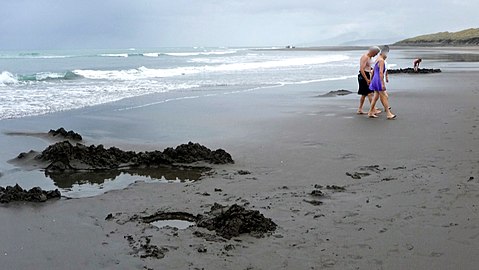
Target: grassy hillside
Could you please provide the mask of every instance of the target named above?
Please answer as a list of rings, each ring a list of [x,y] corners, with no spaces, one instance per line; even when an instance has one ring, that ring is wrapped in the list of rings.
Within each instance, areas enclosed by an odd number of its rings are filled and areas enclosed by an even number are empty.
[[[479,28],[472,28],[456,32],[441,32],[433,34],[419,36],[403,40],[396,43],[394,45],[422,46],[479,46]]]

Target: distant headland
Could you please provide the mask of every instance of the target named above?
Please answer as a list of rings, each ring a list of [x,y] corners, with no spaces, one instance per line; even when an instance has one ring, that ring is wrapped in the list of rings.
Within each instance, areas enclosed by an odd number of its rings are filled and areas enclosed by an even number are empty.
[[[399,46],[479,46],[479,28],[472,28],[456,32],[441,32],[433,34],[423,35],[418,36],[402,40],[392,45]]]

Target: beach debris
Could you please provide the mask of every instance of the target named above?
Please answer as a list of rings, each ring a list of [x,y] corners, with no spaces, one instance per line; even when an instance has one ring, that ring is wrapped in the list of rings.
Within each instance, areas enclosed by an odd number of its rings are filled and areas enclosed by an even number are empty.
[[[220,237],[215,234],[204,233],[199,231],[195,231],[194,230],[193,235],[197,237],[202,238],[209,242],[226,242],[226,240],[224,238]]]
[[[442,72],[441,69],[431,69],[421,68],[416,71],[415,72],[414,68],[402,68],[398,69],[388,69],[387,73],[392,74],[404,73],[407,74],[425,74],[434,73],[438,73]]]
[[[199,215],[197,223],[198,227],[203,227],[209,230],[214,231],[219,235],[227,239],[238,236],[241,234],[248,233],[256,237],[263,237],[265,233],[271,232],[276,230],[277,226],[271,219],[265,217],[258,210],[248,210],[243,207],[236,204],[229,206],[225,206],[215,203],[206,215]]]
[[[348,95],[353,93],[353,92],[348,90],[342,89],[339,90],[331,91],[325,94],[316,96],[317,97],[330,97],[343,96]]]
[[[50,199],[59,198],[61,197],[61,193],[58,189],[46,191],[41,189],[40,187],[35,187],[27,191],[17,184],[14,186],[0,187],[0,203],[9,203],[15,201],[41,202],[44,202]]]
[[[236,172],[240,175],[247,175],[251,174],[251,172],[246,170],[239,170]]]
[[[324,195],[324,194],[321,190],[317,189],[315,191],[314,189],[311,193],[311,196],[318,197],[323,197]]]
[[[224,249],[227,251],[230,251],[235,249],[236,247],[232,244],[226,244],[228,245],[224,245]]]
[[[152,258],[161,259],[165,257],[165,253],[169,251],[167,248],[163,247],[159,248],[158,246],[151,244],[151,236],[142,236],[136,240],[131,235],[127,235],[123,237],[128,241],[130,247],[133,251],[133,255],[142,258]]]
[[[390,181],[397,180],[397,178],[391,177],[386,177],[381,180],[382,181]]]
[[[205,253],[207,252],[207,248],[202,244],[197,248],[197,252],[201,253]]]
[[[346,175],[349,176],[354,179],[361,179],[363,177],[369,176],[370,174],[371,173],[363,172],[356,172],[352,173],[346,172]]]
[[[51,136],[56,138],[60,137],[64,139],[75,141],[82,141],[82,139],[83,139],[81,135],[73,131],[74,130],[67,131],[62,127],[56,130],[51,129],[48,133]]]
[[[304,202],[311,204],[315,206],[319,206],[323,204],[323,202],[318,200],[304,200]]]
[[[114,147],[106,148],[102,145],[97,146],[93,145],[88,146],[78,143],[74,146],[68,141],[62,141],[49,146],[39,154],[34,157],[34,160],[46,163],[45,171],[48,173],[84,170],[109,170],[130,167],[156,167],[181,163],[207,162],[214,164],[221,164],[234,163],[230,154],[221,149],[213,151],[197,143],[188,142],[190,143],[180,145],[175,148],[168,148],[163,151],[142,152],[124,151]],[[25,153],[21,153],[17,158],[19,160],[29,155]]]
[[[343,186],[332,185],[328,185],[327,184],[326,189],[331,190],[333,190],[339,192],[345,191],[347,189]]]
[[[382,168],[378,165],[369,165],[367,166],[363,166],[358,169],[365,171],[370,171],[378,173],[385,170],[385,168]]]

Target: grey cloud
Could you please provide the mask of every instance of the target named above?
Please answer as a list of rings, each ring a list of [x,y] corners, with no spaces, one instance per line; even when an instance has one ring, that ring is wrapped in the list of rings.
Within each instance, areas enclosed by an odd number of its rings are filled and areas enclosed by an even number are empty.
[[[328,41],[335,43],[355,39],[407,37],[425,33],[449,30],[449,32],[479,25],[479,17],[475,14],[479,7],[479,2],[465,1],[426,0],[422,1],[411,0],[399,1],[355,1],[349,0],[329,1],[307,0],[292,1],[282,0],[261,0],[257,1],[237,0],[224,1],[216,0],[195,1],[191,0],[139,0],[135,1],[117,0],[94,1],[90,0],[6,0],[0,11],[0,49],[77,48],[187,46],[249,46],[296,44],[323,44]]]

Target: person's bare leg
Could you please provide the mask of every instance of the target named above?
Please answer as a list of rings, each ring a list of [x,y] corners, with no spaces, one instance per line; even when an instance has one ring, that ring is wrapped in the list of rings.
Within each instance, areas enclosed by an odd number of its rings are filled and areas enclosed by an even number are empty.
[[[373,100],[374,93],[372,93],[368,95],[368,97],[370,104],[372,104],[372,100]],[[376,107],[375,108],[375,113],[373,114],[379,114],[383,111],[380,110]]]
[[[360,100],[359,108],[358,109],[357,114],[364,114],[363,110],[363,106],[365,101],[366,96],[361,95]]]
[[[396,117],[395,116],[391,111],[389,108],[389,104],[387,94],[386,95],[385,91],[378,91],[379,93],[380,98],[386,112],[387,116],[388,119],[392,119]]]
[[[371,101],[371,105],[370,109],[368,113],[368,116],[372,118],[377,118],[376,114],[377,110],[375,108],[377,102],[379,98],[379,94],[378,91],[374,91],[374,96]]]

